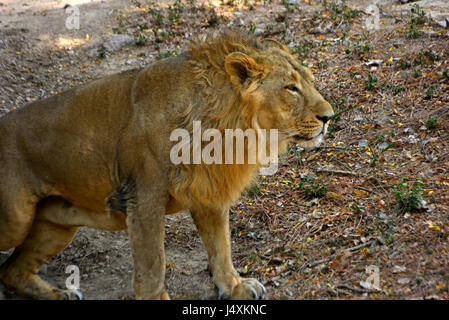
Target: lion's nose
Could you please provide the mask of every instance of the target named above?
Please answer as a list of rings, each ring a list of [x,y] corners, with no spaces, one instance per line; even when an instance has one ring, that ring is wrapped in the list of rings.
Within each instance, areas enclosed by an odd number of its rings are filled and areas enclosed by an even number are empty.
[[[317,119],[323,122],[323,125],[327,123],[329,121],[330,117],[326,116],[316,116]]]

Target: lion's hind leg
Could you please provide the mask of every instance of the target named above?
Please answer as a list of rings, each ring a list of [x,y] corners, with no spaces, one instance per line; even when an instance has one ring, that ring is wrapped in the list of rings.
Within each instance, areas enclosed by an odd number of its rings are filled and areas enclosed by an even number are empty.
[[[16,248],[14,252],[4,264],[0,266],[0,280],[7,288],[12,290],[23,296],[35,299],[79,299],[83,297],[77,291],[63,290],[51,285],[40,278],[37,273],[41,265],[42,265],[59,252],[71,241],[78,228],[75,226],[65,226],[39,219],[39,210],[38,208],[37,216],[26,239],[21,245]]]

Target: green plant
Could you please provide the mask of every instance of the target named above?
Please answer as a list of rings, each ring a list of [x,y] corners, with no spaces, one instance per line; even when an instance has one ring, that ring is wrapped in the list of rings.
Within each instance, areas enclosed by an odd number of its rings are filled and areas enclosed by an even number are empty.
[[[173,22],[178,20],[181,19],[183,13],[185,9],[184,4],[183,6],[182,0],[175,0],[174,4],[168,6],[168,20],[173,23]]]
[[[422,187],[423,185],[422,181],[418,178],[413,184],[407,182],[407,178],[403,178],[404,182],[399,185],[394,187],[395,192],[395,196],[398,204],[398,209],[400,213],[418,211],[424,208],[425,203],[422,197],[424,192]]]
[[[307,181],[305,183],[301,182],[299,185],[299,188],[304,190],[306,198],[316,198],[323,197],[328,191],[326,186],[320,183],[313,181],[309,181],[306,177],[305,181]]]
[[[261,194],[259,186],[256,184],[252,184],[247,188],[246,192],[249,197],[256,197],[256,196]]]
[[[436,61],[441,61],[443,57],[439,55],[432,50],[420,50],[420,51],[416,57],[413,61],[415,65],[428,65],[433,63]]]
[[[390,90],[392,91],[394,95],[396,95],[401,92],[405,90],[402,86],[396,86],[389,83],[388,82],[385,86],[385,88]]]
[[[352,21],[355,17],[359,16],[360,12],[361,11],[355,10],[354,10],[346,5],[346,1],[344,0],[339,1],[331,0],[333,1],[329,1],[325,0],[327,1],[323,1],[323,5],[329,12],[330,10],[332,20],[334,20],[334,25],[338,25],[344,21],[348,22]]]
[[[402,69],[406,69],[410,67],[412,65],[409,62],[404,59],[401,59],[400,62],[400,68]]]
[[[294,45],[291,50],[292,53],[298,55],[299,60],[307,59],[310,55],[311,51],[316,47],[314,41],[306,40],[301,40],[298,44]]]
[[[427,119],[426,123],[426,127],[429,129],[433,129],[436,128],[439,124],[438,125],[438,121],[435,117],[431,116]]]
[[[254,34],[256,29],[256,24],[254,22],[250,22],[249,27],[250,27],[249,29],[249,33]]]
[[[150,8],[149,10],[148,8],[148,13],[152,15],[154,19],[156,25],[161,26],[163,24],[164,16],[160,11]]]
[[[366,206],[362,205],[353,204],[352,206],[351,204],[351,209],[356,213],[364,213],[365,211],[365,207]]]
[[[447,69],[442,72],[442,76],[447,80],[449,80],[449,72]]]
[[[145,36],[146,35],[144,35],[140,32],[138,32],[134,39],[135,40],[135,44],[139,46],[141,46],[145,45],[145,44],[147,40]]]
[[[162,59],[177,55],[177,51],[176,50],[172,51],[169,50],[163,53],[159,53],[158,59]]]
[[[218,17],[215,13],[213,10],[208,20],[208,24],[211,26],[213,26],[217,24],[218,22]]]
[[[254,250],[248,254],[248,257],[251,261],[251,263],[255,263],[260,261],[261,259],[259,253],[255,250]]]
[[[153,32],[155,39],[154,41],[156,45],[158,48],[157,44],[160,43],[164,42],[168,36],[168,34],[167,32],[163,30],[159,32],[158,29],[154,28],[153,31]],[[156,49],[158,50],[157,48]]]
[[[374,76],[369,75],[366,79],[365,83],[366,85],[366,90],[375,90],[379,88],[376,85],[377,81],[378,83],[378,78]]]
[[[375,137],[378,141],[383,142],[385,141],[385,136],[383,135],[376,135],[376,137]]]
[[[422,31],[418,29],[418,27],[423,25],[424,24],[426,20],[426,16],[424,11],[420,10],[419,6],[414,6],[414,7],[410,9],[410,19],[407,31],[407,37],[411,39],[413,39],[417,38],[422,35]]]
[[[370,165],[371,167],[375,167],[379,162],[380,156],[385,152],[394,147],[397,144],[394,142],[392,142],[378,153],[370,146],[368,146],[370,154]]]
[[[426,89],[424,93],[424,99],[428,100],[432,98],[433,96],[433,94],[436,88],[432,85],[431,86],[425,85],[424,88]]]

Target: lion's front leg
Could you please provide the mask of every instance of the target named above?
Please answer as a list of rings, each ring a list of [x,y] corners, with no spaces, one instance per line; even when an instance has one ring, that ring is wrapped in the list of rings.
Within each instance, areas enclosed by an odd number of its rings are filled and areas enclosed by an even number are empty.
[[[218,289],[218,299],[236,299],[240,300],[253,299],[260,299],[265,296],[266,290],[262,284],[256,279],[246,279],[239,276],[232,264],[229,225],[229,211],[227,207],[226,209],[221,211],[213,210],[192,210],[192,215],[202,239],[208,253],[210,270],[213,276],[214,282]]]
[[[156,182],[164,181],[164,179],[152,176],[153,177],[142,177],[142,181],[137,181],[136,186],[136,202],[128,209],[127,225],[132,251],[134,263],[134,278],[133,287],[136,295],[136,299],[157,299],[168,300],[169,297],[164,287],[166,265],[165,260],[164,242],[165,210],[167,199],[166,189]]]

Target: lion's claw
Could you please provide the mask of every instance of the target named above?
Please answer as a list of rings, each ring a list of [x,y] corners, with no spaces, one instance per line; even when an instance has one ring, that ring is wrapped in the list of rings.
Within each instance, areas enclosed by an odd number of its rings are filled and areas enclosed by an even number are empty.
[[[218,287],[218,299],[221,300],[225,299],[242,300],[254,300],[263,299],[267,292],[265,288],[258,280],[250,278],[251,279],[243,279],[232,289],[232,293],[228,292],[222,288]]]
[[[74,289],[75,290],[63,290],[63,299],[66,300],[84,300],[83,294],[78,290]]]
[[[232,299],[240,300],[245,299],[243,300],[251,299],[256,300],[265,298],[266,293],[266,289],[258,280],[250,278],[251,279],[242,279],[242,282],[233,288],[232,295]]]

